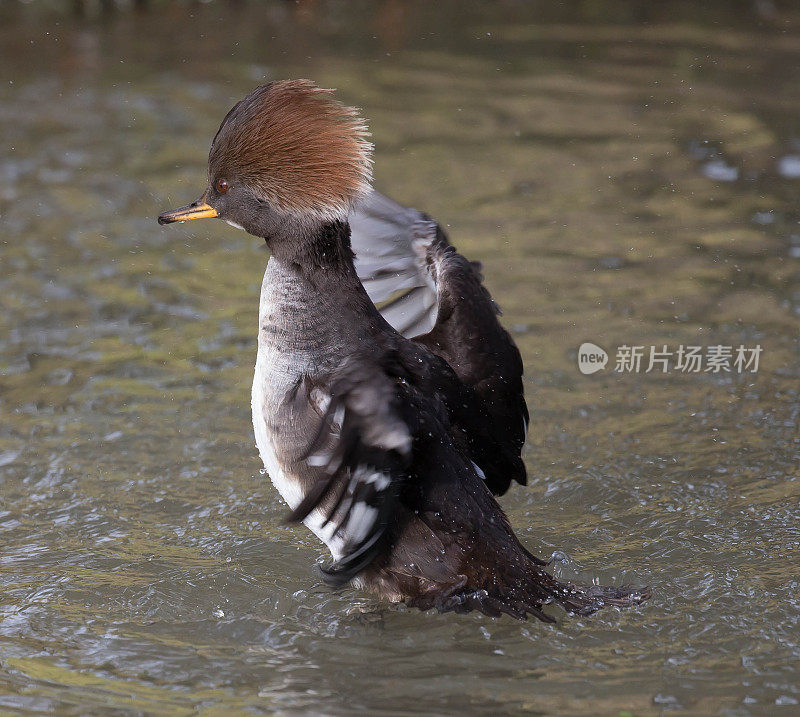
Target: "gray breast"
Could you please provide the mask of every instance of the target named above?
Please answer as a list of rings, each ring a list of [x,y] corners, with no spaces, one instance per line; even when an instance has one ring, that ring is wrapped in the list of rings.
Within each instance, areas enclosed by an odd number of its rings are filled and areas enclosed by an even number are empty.
[[[297,277],[273,258],[269,262],[262,285],[259,312],[258,350],[251,396],[252,416],[256,443],[260,456],[272,482],[291,509],[298,505],[314,477],[312,468],[298,458],[311,441],[329,397],[317,389],[307,398],[299,387],[306,375],[313,376],[330,369],[337,361],[324,329],[330,322],[323,309],[298,282]],[[332,525],[322,529],[322,518],[316,511],[303,522],[328,545],[335,558],[341,555],[342,538],[331,536]]]

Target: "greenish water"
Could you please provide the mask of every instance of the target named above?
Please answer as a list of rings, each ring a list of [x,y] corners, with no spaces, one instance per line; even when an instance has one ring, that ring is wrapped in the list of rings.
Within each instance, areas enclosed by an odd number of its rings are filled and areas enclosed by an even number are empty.
[[[428,4],[379,2],[153,4],[149,11],[72,18],[58,3],[0,5],[0,598],[0,708],[68,713],[185,713],[556,714],[788,714],[800,712],[800,209],[800,15],[785,3],[563,3]],[[311,77],[364,109],[375,138],[377,186],[442,220],[463,252],[484,262],[486,278],[524,355],[533,423],[525,453],[532,484],[501,499],[520,537],[566,578],[651,584],[654,598],[636,610],[565,619],[557,626],[399,610],[352,590],[331,593],[310,569],[324,551],[310,532],[281,525],[283,504],[259,469],[249,414],[258,289],[267,257],[259,241],[214,221],[158,228],[158,212],[194,199],[203,185],[207,147],[227,107],[265,78]],[[762,346],[759,373],[615,373],[613,351],[620,345]],[[576,366],[577,347],[590,340],[613,353],[606,371],[583,377]]]

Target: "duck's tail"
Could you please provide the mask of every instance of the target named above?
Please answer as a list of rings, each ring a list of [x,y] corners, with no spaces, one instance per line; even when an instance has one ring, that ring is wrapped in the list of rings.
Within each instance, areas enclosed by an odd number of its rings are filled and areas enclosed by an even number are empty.
[[[409,601],[410,605],[424,610],[434,608],[441,612],[465,613],[475,610],[492,617],[506,614],[521,620],[533,616],[544,622],[553,623],[556,619],[542,610],[545,605],[555,603],[571,614],[589,615],[605,607],[625,608],[640,604],[651,596],[650,588],[638,588],[628,585],[618,587],[595,585],[583,587],[559,581],[547,572],[536,562],[531,561],[526,567],[525,574],[520,578],[508,580],[509,576],[493,575],[478,588],[472,586],[466,576],[454,584],[431,591]]]

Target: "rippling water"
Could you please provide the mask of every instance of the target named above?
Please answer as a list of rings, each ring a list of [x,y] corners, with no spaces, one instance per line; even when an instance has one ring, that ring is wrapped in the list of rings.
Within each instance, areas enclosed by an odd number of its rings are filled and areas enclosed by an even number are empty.
[[[800,479],[800,210],[800,16],[785,3],[573,3],[428,4],[380,2],[154,4],[149,10],[73,18],[59,3],[0,6],[0,307],[0,706],[66,712],[286,712],[400,714],[492,713],[639,714],[665,710],[733,714],[800,711]],[[556,572],[572,580],[650,583],[655,597],[638,609],[563,620],[557,626],[405,611],[350,590],[328,591],[311,568],[324,551],[307,531],[280,525],[284,509],[257,462],[249,416],[258,288],[267,256],[259,241],[213,221],[160,229],[157,212],[194,199],[203,187],[206,149],[226,108],[261,80],[309,76],[363,108],[375,135],[378,187],[448,223],[455,244],[485,265],[486,278],[524,354],[533,422],[526,454],[532,484],[501,499],[520,537],[538,554],[557,557]],[[584,340],[614,351],[619,345],[762,345],[759,373],[615,373],[579,374],[575,351]]]

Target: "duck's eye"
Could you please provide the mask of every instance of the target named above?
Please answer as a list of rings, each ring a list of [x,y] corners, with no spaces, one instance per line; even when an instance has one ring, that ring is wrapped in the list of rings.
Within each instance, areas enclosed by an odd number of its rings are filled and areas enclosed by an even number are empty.
[[[216,188],[219,194],[224,194],[229,190],[229,185],[227,181],[223,179],[218,179],[216,182]]]

